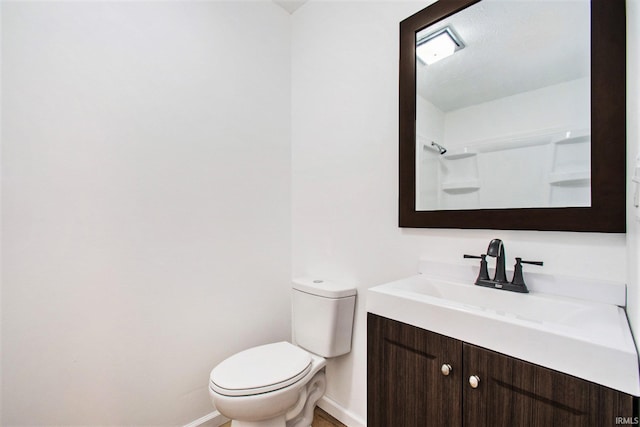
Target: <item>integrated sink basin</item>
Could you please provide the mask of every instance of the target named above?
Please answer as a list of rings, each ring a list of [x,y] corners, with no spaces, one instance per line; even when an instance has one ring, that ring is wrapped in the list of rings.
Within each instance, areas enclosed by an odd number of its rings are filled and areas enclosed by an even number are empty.
[[[493,289],[429,278],[421,275],[390,283],[384,288],[388,292],[413,298],[422,299],[426,304],[437,298],[436,303],[454,309],[479,312],[488,317],[516,322],[530,322],[532,327],[547,325],[562,329],[567,328],[575,328],[566,331],[585,335],[585,339],[598,340],[600,331],[604,333],[603,338],[612,338],[609,334],[614,333],[617,340],[622,338],[621,331],[608,329],[607,325],[620,320],[622,314],[623,321],[627,323],[623,310],[616,306],[599,304],[565,297],[542,294],[532,294],[524,297],[518,293],[498,292]]]
[[[468,267],[426,262],[422,262],[419,275],[392,282],[369,289],[367,295],[367,310],[372,313],[458,339],[640,397],[640,381],[638,371],[638,358],[624,309],[616,304],[599,302],[603,300],[614,301],[624,300],[625,285],[595,284],[586,279],[568,280],[574,288],[583,290],[577,298],[541,292],[535,288],[545,289],[545,279],[540,275],[534,275],[538,280],[539,286],[533,281],[529,284],[530,294],[524,294],[493,289],[473,285],[475,277]],[[559,293],[563,293],[562,279],[553,281]],[[448,269],[457,269],[453,274],[442,274]],[[598,296],[598,301],[589,300],[590,294]],[[585,288],[596,291],[584,293]],[[470,276],[465,283],[464,276]]]

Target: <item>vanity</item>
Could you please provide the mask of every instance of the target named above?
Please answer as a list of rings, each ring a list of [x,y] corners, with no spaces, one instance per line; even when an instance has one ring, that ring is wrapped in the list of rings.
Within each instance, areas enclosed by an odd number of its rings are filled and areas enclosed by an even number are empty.
[[[399,174],[398,227],[618,233],[626,232],[625,43],[625,0],[578,0],[570,2],[471,0],[440,0],[400,22],[399,99]],[[485,257],[492,256],[491,246],[481,257],[483,269],[469,263],[449,264],[423,260],[418,275],[368,289],[367,295],[368,427],[405,426],[594,426],[638,424],[640,387],[638,357],[626,314],[626,285],[526,271],[527,290],[521,277],[521,263],[542,265],[541,261],[517,261],[517,279],[505,280],[503,254],[498,274],[487,275]]]
[[[372,427],[394,425],[403,426],[586,426],[615,425],[638,417],[638,398],[640,391],[637,355],[624,310],[625,285],[529,273],[527,277],[530,293],[522,294],[472,285],[479,270],[474,266],[446,264],[423,260],[420,264],[421,274],[372,288],[367,292],[368,364],[368,425]]]

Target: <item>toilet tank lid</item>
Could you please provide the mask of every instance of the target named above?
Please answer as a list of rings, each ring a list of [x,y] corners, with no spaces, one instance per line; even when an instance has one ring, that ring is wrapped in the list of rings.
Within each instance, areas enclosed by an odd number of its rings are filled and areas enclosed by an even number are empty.
[[[314,295],[316,295],[328,298],[343,298],[356,295],[356,288],[318,278],[314,278],[303,277],[293,279],[293,289]]]

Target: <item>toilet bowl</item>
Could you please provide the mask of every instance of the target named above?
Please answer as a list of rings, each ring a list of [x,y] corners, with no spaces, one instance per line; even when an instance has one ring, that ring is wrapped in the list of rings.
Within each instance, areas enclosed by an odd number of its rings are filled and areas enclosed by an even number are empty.
[[[266,426],[309,426],[313,415],[313,410],[317,401],[324,393],[325,387],[324,368],[326,363],[325,359],[307,352],[287,342],[279,342],[249,349],[230,357],[220,364],[211,372],[209,392],[212,400],[218,411],[233,420],[233,427]],[[308,416],[310,421],[305,421]]]
[[[326,387],[325,368],[327,358],[336,357],[350,352],[356,291],[330,282],[305,279],[294,280],[292,302],[293,326],[293,343],[280,342],[254,347],[231,356],[216,366],[210,373],[209,392],[213,404],[220,413],[232,420],[232,427],[310,427],[313,417],[313,412],[317,402],[323,395]]]

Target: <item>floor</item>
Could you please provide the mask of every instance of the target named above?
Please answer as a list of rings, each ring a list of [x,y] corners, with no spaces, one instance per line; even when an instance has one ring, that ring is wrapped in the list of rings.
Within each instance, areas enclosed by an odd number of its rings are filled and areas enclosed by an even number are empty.
[[[311,427],[347,427],[320,408],[316,408],[314,414],[314,419]]]
[[[347,427],[320,408],[316,407],[314,414],[314,418],[313,420],[312,427]],[[231,421],[222,425],[221,427],[231,427]]]

